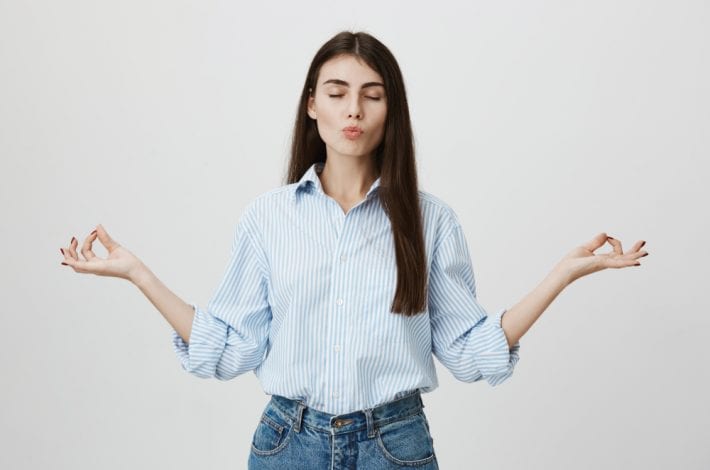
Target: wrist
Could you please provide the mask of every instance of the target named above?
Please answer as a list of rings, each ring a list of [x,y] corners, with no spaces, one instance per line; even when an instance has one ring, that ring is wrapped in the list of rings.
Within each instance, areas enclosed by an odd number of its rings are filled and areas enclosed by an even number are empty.
[[[561,290],[568,286],[570,284],[576,279],[573,275],[571,270],[566,267],[563,262],[559,262],[553,269],[549,274],[548,277],[554,284],[558,284]]]
[[[136,267],[129,272],[128,280],[141,289],[150,282],[155,276],[149,268],[142,263],[139,263]]]

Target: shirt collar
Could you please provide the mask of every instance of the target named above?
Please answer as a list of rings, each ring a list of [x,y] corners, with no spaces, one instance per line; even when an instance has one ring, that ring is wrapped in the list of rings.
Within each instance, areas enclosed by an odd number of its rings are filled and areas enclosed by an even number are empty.
[[[294,200],[297,196],[301,190],[308,192],[311,192],[314,188],[321,193],[325,195],[318,175],[322,170],[324,166],[324,162],[314,162],[311,166],[304,174],[295,186],[293,192]],[[367,199],[374,195],[380,186],[381,177],[378,177],[372,184],[365,197]]]

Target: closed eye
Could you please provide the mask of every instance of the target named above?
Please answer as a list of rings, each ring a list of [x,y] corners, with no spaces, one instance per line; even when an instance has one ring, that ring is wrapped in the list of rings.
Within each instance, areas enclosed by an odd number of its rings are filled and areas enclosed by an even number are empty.
[[[328,94],[329,97],[334,98],[339,98],[345,96],[342,94]],[[378,101],[382,99],[379,97],[371,96],[367,96],[365,97],[371,100],[376,101]]]

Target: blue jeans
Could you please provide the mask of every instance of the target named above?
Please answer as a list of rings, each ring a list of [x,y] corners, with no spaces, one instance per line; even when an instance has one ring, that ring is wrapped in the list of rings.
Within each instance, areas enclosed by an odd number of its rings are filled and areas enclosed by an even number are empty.
[[[416,392],[377,407],[341,415],[331,415],[305,406],[302,402],[274,395],[266,406],[253,437],[248,465],[249,470],[277,469],[282,470],[325,470],[358,469],[377,470],[411,468],[423,470],[439,470],[420,392]]]

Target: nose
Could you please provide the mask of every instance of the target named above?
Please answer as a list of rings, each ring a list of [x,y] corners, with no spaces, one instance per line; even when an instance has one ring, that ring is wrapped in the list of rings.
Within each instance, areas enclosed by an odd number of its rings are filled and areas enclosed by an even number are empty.
[[[355,96],[354,98],[350,100],[348,111],[348,118],[350,119],[354,118],[358,120],[362,118],[362,111],[360,105],[361,105],[359,97]]]

